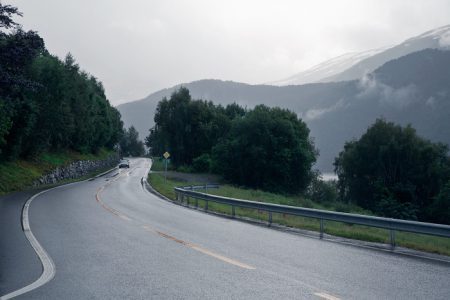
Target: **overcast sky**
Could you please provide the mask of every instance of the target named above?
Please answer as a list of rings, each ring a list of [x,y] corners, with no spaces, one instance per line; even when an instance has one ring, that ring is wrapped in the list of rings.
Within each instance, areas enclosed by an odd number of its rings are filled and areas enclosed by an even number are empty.
[[[50,52],[62,58],[70,51],[82,67],[103,82],[108,97],[113,104],[140,99],[157,90],[181,83],[208,78],[228,80],[257,84],[285,78],[323,61],[348,52],[361,51],[395,44],[426,31],[450,23],[450,0],[393,0],[355,1],[247,0],[163,0],[159,1],[147,0],[3,0],[2,3],[17,6],[25,16],[18,20],[27,29],[36,30],[43,37]]]

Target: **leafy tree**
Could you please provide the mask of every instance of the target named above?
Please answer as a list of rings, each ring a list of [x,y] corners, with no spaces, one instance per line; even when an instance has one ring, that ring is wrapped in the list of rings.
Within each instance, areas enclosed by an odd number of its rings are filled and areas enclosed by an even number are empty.
[[[233,120],[230,132],[212,151],[213,169],[227,179],[238,184],[273,191],[293,193],[303,191],[308,185],[312,177],[311,167],[316,158],[316,152],[313,144],[309,137],[309,130],[304,122],[294,113],[284,109],[267,107],[262,104],[249,111],[242,117]]]
[[[166,150],[171,153],[172,160],[175,166],[188,165],[192,164],[193,160],[205,153],[209,153],[213,145],[217,142],[219,138],[225,135],[229,128],[231,121],[226,113],[226,109],[220,106],[216,106],[211,102],[199,100],[192,100],[188,90],[182,87],[171,95],[170,99],[163,98],[158,104],[154,118],[155,126],[150,130],[150,134],[146,139],[146,144],[151,150],[152,156],[161,156]]]
[[[89,74],[80,70],[73,57],[69,53],[64,62],[49,54],[41,37],[34,31],[24,32],[12,18],[15,14],[21,16],[16,7],[0,4],[0,28],[7,29],[13,29],[9,32],[0,31],[0,160],[32,157],[44,151],[56,151],[70,149],[82,152],[95,152],[104,146],[112,149],[119,139],[123,130],[119,112],[112,106],[106,98],[102,84]]]
[[[434,216],[427,214],[427,208],[430,206],[444,184],[450,177],[450,160],[448,156],[448,146],[438,143],[433,143],[418,136],[411,126],[404,127],[382,120],[377,120],[360,139],[346,143],[343,150],[335,160],[335,170],[339,178],[339,187],[341,197],[384,216],[399,218],[426,220],[433,220]]]
[[[136,129],[132,126],[127,130],[125,130],[123,135],[120,141],[120,148],[123,156],[143,156],[145,153],[144,143],[143,142],[139,140],[139,135]]]
[[[13,21],[12,17],[15,15],[22,16],[22,13],[18,11],[18,8],[8,5],[4,5],[0,3],[0,28],[10,29],[11,28],[18,26],[18,24],[17,23]]]

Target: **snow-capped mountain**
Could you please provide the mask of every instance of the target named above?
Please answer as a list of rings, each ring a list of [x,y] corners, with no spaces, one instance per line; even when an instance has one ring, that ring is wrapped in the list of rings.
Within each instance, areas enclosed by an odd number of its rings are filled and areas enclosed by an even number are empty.
[[[358,79],[371,72],[385,63],[389,61],[426,48],[441,49],[446,49],[450,48],[450,25],[446,25],[426,32],[415,37],[408,39],[399,45],[356,53],[348,53],[327,61],[300,73],[285,79],[269,83],[268,84],[281,86],[288,85],[299,85],[308,83],[341,81]]]
[[[269,85],[285,86],[288,85],[298,85],[317,82],[321,82],[325,78],[336,75],[346,70],[365,59],[383,51],[387,49],[387,47],[383,48],[375,49],[362,52],[357,52],[347,53],[337,57],[333,58],[304,71],[285,79],[273,82],[266,83]]]

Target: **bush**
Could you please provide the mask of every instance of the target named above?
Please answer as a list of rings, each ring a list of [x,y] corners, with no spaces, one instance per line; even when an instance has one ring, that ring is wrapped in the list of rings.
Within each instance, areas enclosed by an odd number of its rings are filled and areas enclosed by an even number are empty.
[[[210,171],[211,163],[211,158],[209,154],[203,154],[193,160],[193,162],[192,167],[194,172],[208,172]]]
[[[440,192],[438,196],[435,199],[432,204],[427,211],[429,219],[442,224],[450,224],[450,180]]]
[[[318,203],[333,202],[338,199],[338,192],[337,187],[335,181],[325,181],[321,179],[319,175],[315,175],[307,189],[305,195],[307,197],[313,201]]]

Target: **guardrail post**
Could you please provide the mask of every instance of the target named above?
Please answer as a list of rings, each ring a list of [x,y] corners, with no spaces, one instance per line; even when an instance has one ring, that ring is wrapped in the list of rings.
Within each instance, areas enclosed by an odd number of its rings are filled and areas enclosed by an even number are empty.
[[[272,212],[269,212],[269,226],[268,224],[269,228],[272,224]]]
[[[190,203],[190,199],[189,195],[186,199],[186,206],[189,207]]]
[[[208,202],[209,201],[205,200],[205,211],[208,211]]]
[[[207,193],[207,183],[205,183],[205,193]]]
[[[236,206],[232,205],[232,218],[235,218],[235,207]]]
[[[198,206],[198,198],[195,198],[195,207],[197,210]]]
[[[320,219],[320,239],[324,238],[323,237],[324,229],[324,220],[322,219]]]
[[[184,199],[184,194],[181,194],[180,203],[183,203]]]
[[[396,245],[395,236],[395,230],[392,230],[391,228],[390,233],[390,241],[391,249],[394,250]]]

